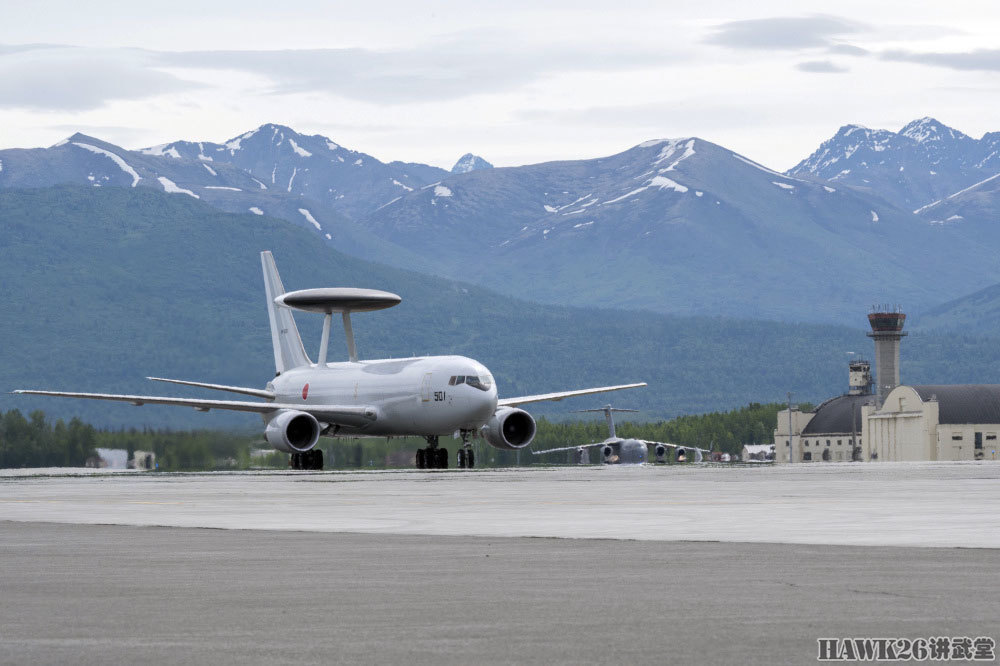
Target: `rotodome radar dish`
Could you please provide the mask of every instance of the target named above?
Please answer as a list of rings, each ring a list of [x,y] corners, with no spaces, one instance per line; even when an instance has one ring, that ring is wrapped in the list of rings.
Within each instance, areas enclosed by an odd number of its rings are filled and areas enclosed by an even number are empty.
[[[284,307],[305,311],[319,313],[375,311],[395,306],[401,302],[401,297],[392,293],[378,290],[357,288],[315,288],[289,292],[275,298],[275,303]]]

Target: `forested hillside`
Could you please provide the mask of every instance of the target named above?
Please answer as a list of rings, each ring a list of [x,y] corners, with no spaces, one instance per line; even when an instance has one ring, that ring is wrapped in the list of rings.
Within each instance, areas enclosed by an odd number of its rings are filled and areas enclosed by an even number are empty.
[[[190,197],[144,189],[66,187],[0,192],[0,287],[4,296],[0,321],[0,409],[43,410],[67,420],[77,415],[99,426],[260,427],[258,417],[162,407],[145,407],[10,395],[6,392],[18,388],[195,395],[198,391],[153,384],[142,378],[149,375],[262,387],[274,372],[258,252],[272,249],[287,289],[355,285],[400,293],[404,302],[391,310],[354,317],[361,358],[458,353],[481,360],[494,372],[502,397],[636,381],[648,381],[649,388],[531,407],[532,413],[559,416],[573,409],[607,403],[641,409],[646,420],[779,400],[790,390],[797,400],[819,401],[846,389],[848,359],[870,355],[871,341],[864,336],[864,308],[859,305],[858,328],[768,322],[537,305],[498,295],[482,288],[369,263],[334,252],[310,232],[264,216],[222,213]],[[993,338],[968,335],[958,338],[914,332],[903,344],[903,380],[918,383],[995,382],[1000,375],[1000,347]],[[314,353],[319,341],[320,317],[297,316],[308,350]],[[344,352],[341,332],[331,341],[331,359]],[[479,270],[474,256],[467,270]]]

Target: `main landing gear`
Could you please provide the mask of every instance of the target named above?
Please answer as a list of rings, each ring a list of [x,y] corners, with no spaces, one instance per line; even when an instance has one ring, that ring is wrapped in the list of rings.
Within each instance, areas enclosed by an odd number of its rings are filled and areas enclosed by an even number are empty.
[[[299,470],[322,470],[324,461],[323,458],[323,451],[320,449],[314,449],[304,452],[292,453],[289,464],[292,469]]]
[[[439,436],[427,436],[428,447],[416,450],[416,465],[418,469],[448,469],[448,450],[444,448],[439,448]],[[461,431],[462,446],[457,452],[457,464],[460,469],[472,469],[475,464],[475,454],[468,441],[469,437],[469,431]]]
[[[439,440],[438,436],[426,436],[428,444],[427,448],[418,449],[416,453],[416,464],[418,469],[448,469],[448,452],[446,448],[439,448],[438,444]]]

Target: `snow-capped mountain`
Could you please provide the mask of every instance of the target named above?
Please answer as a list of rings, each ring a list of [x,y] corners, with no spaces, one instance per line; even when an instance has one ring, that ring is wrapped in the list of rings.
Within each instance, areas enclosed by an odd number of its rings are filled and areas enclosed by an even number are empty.
[[[698,138],[649,141],[607,158],[492,169],[451,177],[408,194],[361,221],[376,234],[425,253],[437,251],[445,274],[502,285],[503,290],[537,300],[651,309],[689,314],[718,314],[801,320],[805,308],[811,319],[841,320],[869,302],[931,303],[968,290],[970,265],[986,273],[973,279],[984,287],[1000,270],[985,249],[966,237],[952,237],[876,196],[840,185],[780,174],[734,152]],[[961,269],[953,260],[963,255]]]
[[[283,125],[266,124],[221,144],[181,141],[143,149],[144,154],[200,161],[206,164],[231,164],[249,173],[268,187],[311,199],[352,217],[360,217],[399,196],[443,177],[448,172],[428,165],[398,162],[384,163],[369,155],[343,147],[325,136],[300,134]]]
[[[856,125],[846,125],[811,155],[786,173],[793,176],[823,180],[850,186],[877,194],[905,210],[913,210],[954,193],[1000,171],[1000,132],[989,133],[977,140],[943,124],[932,118],[923,118],[911,122],[897,132],[881,129],[871,129]]]
[[[450,173],[454,174],[467,173],[476,170],[493,168],[493,165],[482,158],[471,153],[465,153],[455,164],[452,168]]]
[[[1000,178],[996,178],[1000,132],[976,141],[930,120],[913,122],[898,133],[847,127],[801,166],[805,175],[782,174],[699,137],[649,141],[609,157],[453,173],[418,163],[382,162],[317,135],[307,137],[281,125],[265,125],[221,144],[180,141],[133,152],[79,133],[47,149],[0,150],[0,189],[44,187],[65,182],[91,187],[154,188],[174,196],[196,199],[225,211],[272,216],[306,228],[327,243],[361,258],[479,283],[518,297],[546,302],[799,321],[855,321],[858,308],[872,302],[902,302],[916,311],[1000,281],[1000,233],[995,222],[1000,203]],[[899,192],[918,186],[915,178],[897,180],[903,190],[880,189],[872,179],[855,186],[842,161],[860,159],[874,175],[873,156],[886,158],[878,173],[913,173],[912,160],[933,161],[942,174],[977,174],[977,180],[949,190],[918,207],[890,203]],[[821,175],[839,167],[829,181]]]
[[[326,203],[304,196],[300,189],[287,187],[288,183],[261,179],[244,169],[224,161],[221,153],[213,145],[185,142],[136,151],[130,151],[93,137],[78,133],[48,148],[0,150],[0,189],[35,188],[67,183],[100,187],[151,187],[172,194],[194,198],[227,212],[274,216],[308,228],[325,240],[346,251],[368,256],[384,253],[385,261],[396,261],[403,265],[414,265],[419,261],[403,249],[375,238],[343,213]],[[235,151],[238,141],[229,148]]]

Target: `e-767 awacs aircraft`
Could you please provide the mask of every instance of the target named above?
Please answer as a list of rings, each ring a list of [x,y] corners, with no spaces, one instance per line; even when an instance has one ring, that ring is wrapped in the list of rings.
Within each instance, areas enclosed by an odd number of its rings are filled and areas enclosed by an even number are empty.
[[[324,288],[285,292],[270,251],[261,254],[276,370],[275,377],[262,389],[153,377],[148,379],[254,396],[265,401],[216,400],[153,396],[22,390],[18,393],[127,402],[137,406],[152,404],[186,406],[201,411],[220,409],[259,413],[265,421],[264,439],[275,449],[290,453],[294,469],[323,469],[322,451],[315,448],[320,436],[423,436],[429,445],[417,451],[417,468],[447,468],[448,450],[439,446],[439,436],[458,434],[463,442],[457,456],[458,467],[475,466],[469,438],[480,436],[498,449],[519,449],[530,445],[536,430],[533,417],[517,407],[524,404],[645,386],[638,383],[500,399],[492,375],[483,364],[463,356],[440,356],[358,361],[350,313],[390,308],[402,301],[398,295],[382,291],[352,288]],[[318,361],[314,364],[306,354],[291,309],[325,314]],[[327,363],[327,354],[333,313],[341,313],[350,361]]]

